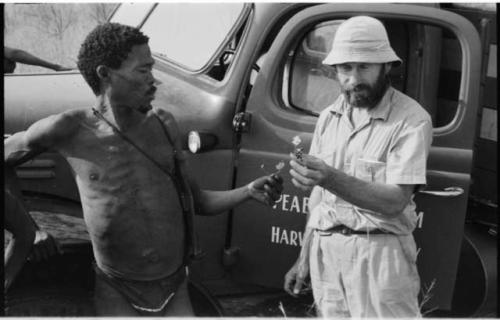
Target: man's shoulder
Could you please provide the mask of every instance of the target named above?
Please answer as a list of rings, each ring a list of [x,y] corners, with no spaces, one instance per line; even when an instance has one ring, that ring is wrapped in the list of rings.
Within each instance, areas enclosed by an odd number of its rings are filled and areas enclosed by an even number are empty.
[[[163,122],[167,122],[167,123],[171,122],[176,123],[176,120],[172,113],[164,109],[156,107],[154,107],[148,112],[148,116],[156,116],[160,118]]]
[[[84,110],[69,110],[64,112],[48,116],[39,120],[33,124],[24,132],[23,137],[26,144],[32,147],[42,147],[55,148],[62,143],[67,142],[74,136],[83,120],[86,116]]]
[[[73,130],[79,122],[80,122],[86,117],[85,112],[82,108],[78,110],[69,110],[64,112],[51,115],[41,119],[34,124],[37,127],[41,126],[48,129],[60,131]]]
[[[332,104],[329,105],[320,112],[316,124],[316,126],[323,128],[329,124],[334,115],[343,112],[343,107],[344,99],[342,94],[340,94],[335,100]]]
[[[394,107],[392,111],[393,115],[399,118],[404,118],[411,121],[420,122],[425,121],[432,122],[431,117],[427,110],[418,102],[414,99],[407,95],[396,89],[392,89],[394,90],[394,95],[392,101]]]
[[[91,109],[88,109],[80,108],[78,109],[73,109],[60,113],[60,115],[66,119],[68,121],[81,121],[89,119],[93,114]]]
[[[148,116],[151,117],[158,117],[174,140],[178,138],[179,132],[179,128],[176,120],[172,113],[164,109],[155,107],[148,112]]]
[[[68,136],[77,131],[82,123],[87,123],[91,115],[92,114],[90,110],[82,109],[74,109],[50,116],[44,119],[48,122],[48,125],[58,132]]]

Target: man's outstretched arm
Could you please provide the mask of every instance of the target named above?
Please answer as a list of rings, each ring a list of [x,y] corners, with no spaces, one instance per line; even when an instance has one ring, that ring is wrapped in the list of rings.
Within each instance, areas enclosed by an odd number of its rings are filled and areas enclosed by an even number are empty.
[[[292,177],[292,183],[297,187],[303,190],[309,190],[316,185],[320,186],[345,200],[359,207],[370,210],[377,214],[382,214],[388,217],[394,217],[401,213],[410,200],[412,194],[414,189],[414,185],[403,185],[368,182],[349,175],[328,165],[322,160],[309,155],[304,155],[303,160],[299,161],[296,157],[292,155],[292,159],[290,163],[291,167],[290,173]]]
[[[22,64],[33,65],[43,67],[57,71],[65,71],[72,70],[73,68],[61,66],[61,65],[49,62],[33,55],[23,50],[8,47],[4,47],[4,57],[12,61],[22,63]]]
[[[5,281],[5,289],[10,285],[30,253],[35,260],[47,257],[60,251],[55,240],[47,233],[39,229],[29,214],[22,200],[22,194],[15,174],[14,167],[27,161],[48,149],[55,148],[61,140],[70,136],[76,126],[73,120],[66,114],[60,114],[43,119],[33,124],[25,131],[16,133],[4,141],[5,205],[5,221],[7,230],[12,231],[13,239],[6,250],[4,258],[6,276]]]
[[[7,167],[13,167],[23,163],[33,158],[39,154],[51,148],[55,148],[59,143],[73,134],[76,125],[71,116],[66,113],[50,116],[40,120],[31,125],[26,131],[17,132],[8,138],[4,140],[4,162]]]
[[[180,167],[182,173],[187,177],[194,199],[197,209],[197,214],[202,215],[215,215],[231,209],[247,200],[253,199],[266,205],[272,206],[279,198],[283,190],[283,181],[281,177],[275,174],[258,178],[246,185],[241,187],[225,191],[217,191],[200,189],[196,181],[188,173],[183,162]]]
[[[282,178],[277,175],[270,175],[261,177],[242,187],[225,191],[200,190],[194,194],[198,193],[197,202],[199,206],[200,214],[205,215],[212,215],[220,213],[230,209],[238,205],[247,200],[252,199],[267,205],[272,206],[279,198],[283,189],[282,182],[283,184]]]
[[[197,208],[197,213],[201,215],[214,215],[228,210],[249,199],[253,199],[268,205],[272,205],[278,200],[283,189],[282,182],[282,178],[276,175],[264,176],[257,179],[242,187],[225,191],[220,191],[204,190],[200,189],[195,180],[190,176],[185,164],[186,158],[182,153],[182,145],[178,126],[176,121],[172,114],[162,109],[157,109],[156,113],[167,129],[168,133],[174,142],[176,148],[179,152],[178,159],[180,172],[187,180],[194,197],[194,201]]]

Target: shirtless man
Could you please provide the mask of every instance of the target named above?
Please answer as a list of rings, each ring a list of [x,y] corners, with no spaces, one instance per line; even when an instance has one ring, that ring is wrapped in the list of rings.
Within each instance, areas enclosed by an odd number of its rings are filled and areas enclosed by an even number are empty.
[[[178,170],[186,177],[185,160],[181,152],[181,137],[174,118],[167,111],[150,107],[156,88],[152,72],[153,60],[148,44],[148,38],[135,28],[114,23],[97,26],[85,39],[78,56],[78,66],[83,76],[96,95],[95,110],[72,110],[40,120],[23,132],[17,133],[5,141],[5,158],[7,166],[15,166],[50,148],[65,157],[74,172],[80,195],[85,220],[93,247],[96,264],[96,276],[95,300],[97,316],[136,316],[140,315],[194,316],[188,295],[185,268],[186,233],[183,212],[173,176],[164,172]],[[282,178],[270,176],[260,178],[243,187],[227,191],[213,191],[201,190],[189,179],[198,213],[208,215],[222,212],[248,199],[253,199],[269,205],[277,200],[282,190]],[[118,129],[158,163],[162,165],[162,169],[120,136]]]

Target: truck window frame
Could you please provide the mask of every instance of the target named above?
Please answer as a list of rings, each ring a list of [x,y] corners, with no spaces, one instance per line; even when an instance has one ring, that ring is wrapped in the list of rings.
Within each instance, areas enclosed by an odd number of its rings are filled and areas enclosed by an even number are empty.
[[[151,13],[156,7],[159,3],[122,3],[118,5],[117,5],[113,11],[110,15],[108,19],[108,21],[113,22],[123,23],[125,22],[118,21],[114,21],[115,18],[116,20],[116,14],[119,13],[120,9],[124,8],[125,6],[130,7],[136,5],[149,6],[150,7],[145,10],[143,15],[138,17],[137,23],[132,25],[131,26],[139,28],[142,26],[147,19]]]
[[[314,117],[318,117],[321,111],[313,110],[293,103],[292,94],[293,69],[299,47],[307,53],[311,53],[317,56],[317,52],[311,50],[305,46],[308,36],[323,25],[333,24],[345,18],[337,17],[338,18],[315,22],[308,28],[303,30],[301,34],[297,36],[296,42],[290,46],[289,52],[287,56],[283,58],[284,62],[281,67],[280,76],[281,85],[277,86],[280,91],[279,97],[282,105],[285,109]],[[410,24],[420,25],[422,27],[436,27],[441,29],[443,33],[446,32],[453,34],[454,38],[460,45],[460,55],[461,59],[460,66],[460,88],[457,93],[457,96],[453,99],[456,105],[454,109],[451,113],[451,119],[443,125],[437,126],[433,128],[433,136],[445,135],[460,127],[465,115],[465,105],[460,95],[464,84],[466,68],[467,51],[459,33],[448,27],[429,21],[425,22],[412,20]],[[409,22],[399,17],[386,18],[382,21],[392,21]],[[439,109],[439,104],[437,101],[440,95],[438,91],[435,98],[437,105]],[[439,66],[439,72],[443,74],[443,62]],[[407,76],[405,78],[405,88],[408,81]],[[437,108],[434,115],[439,113]],[[403,93],[408,94],[405,89]],[[441,38],[442,43],[445,38]],[[405,67],[401,65],[399,68]]]
[[[245,24],[252,10],[253,6],[251,3],[244,3],[238,16],[233,24],[229,29],[225,37],[224,38],[212,54],[202,66],[198,68],[192,68],[178,61],[172,59],[167,56],[153,53],[153,56],[163,63],[165,63],[179,69],[188,74],[193,75],[197,75],[207,73],[218,61],[225,51],[230,46],[238,32]],[[158,6],[155,7],[148,15],[147,19],[144,20],[139,27],[143,31],[149,17],[154,14],[154,11]],[[171,5],[169,2],[165,5]]]

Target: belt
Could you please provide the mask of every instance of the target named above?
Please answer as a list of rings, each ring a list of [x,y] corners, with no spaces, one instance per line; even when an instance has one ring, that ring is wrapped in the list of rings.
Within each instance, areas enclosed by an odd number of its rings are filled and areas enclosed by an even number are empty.
[[[340,233],[344,235],[353,235],[351,234],[360,235],[365,235],[369,234],[371,235],[390,234],[394,234],[392,233],[381,229],[361,230],[354,230],[344,225],[338,225],[326,230],[320,230],[316,229],[316,230],[320,235],[325,236],[332,235],[330,234],[336,233]]]

